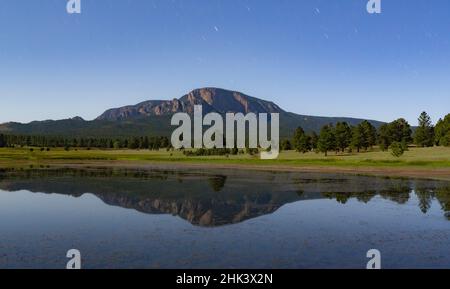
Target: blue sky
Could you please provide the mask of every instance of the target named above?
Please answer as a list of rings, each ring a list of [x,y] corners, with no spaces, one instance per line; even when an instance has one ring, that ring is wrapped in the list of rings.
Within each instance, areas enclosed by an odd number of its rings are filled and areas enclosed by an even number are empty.
[[[450,0],[382,0],[383,10],[381,15],[371,15],[366,12],[366,0],[150,0],[82,0],[82,15],[70,15],[65,12],[66,0],[0,0],[0,122],[13,121],[26,122],[36,120],[68,118],[76,115],[92,120],[106,109],[152,99],[176,99],[194,88],[213,86],[241,91],[253,96],[274,101],[286,110],[302,114],[330,116],[349,116],[389,121],[402,116],[415,125],[420,111],[427,110],[434,121],[450,112]]]

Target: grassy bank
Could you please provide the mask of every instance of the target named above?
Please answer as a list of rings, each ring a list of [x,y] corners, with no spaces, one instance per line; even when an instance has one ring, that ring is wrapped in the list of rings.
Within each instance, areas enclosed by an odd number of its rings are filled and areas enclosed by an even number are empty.
[[[412,148],[399,158],[394,157],[388,152],[383,152],[376,149],[368,152],[336,154],[330,153],[326,158],[323,154],[309,153],[303,154],[293,151],[283,151],[277,160],[260,160],[258,155],[240,154],[242,155],[186,157],[181,151],[170,151],[162,150],[158,151],[140,150],[92,150],[82,149],[66,151],[62,149],[53,149],[47,151],[34,148],[32,152],[29,148],[0,148],[0,165],[6,166],[24,162],[37,164],[42,163],[82,161],[129,161],[154,162],[200,163],[241,164],[256,165],[329,166],[352,166],[357,167],[361,166],[376,167],[417,167],[440,168],[450,168],[450,147],[435,147],[433,148]]]
[[[309,153],[303,154],[292,151],[285,151],[281,153],[279,158],[275,160],[260,160],[258,155],[243,154],[234,156],[210,156],[190,157],[186,156],[180,151],[170,151],[162,150],[158,151],[140,150],[92,150],[82,149],[65,151],[64,149],[52,149],[48,151],[35,148],[31,152],[30,148],[0,148],[0,168],[12,168],[55,166],[94,166],[148,168],[155,167],[175,168],[182,167],[244,169],[273,170],[287,171],[344,173],[437,179],[450,181],[450,148],[442,147],[432,148],[412,148],[399,158],[394,157],[388,152],[383,152],[376,149],[368,152],[339,154],[330,153],[326,158],[323,154]]]

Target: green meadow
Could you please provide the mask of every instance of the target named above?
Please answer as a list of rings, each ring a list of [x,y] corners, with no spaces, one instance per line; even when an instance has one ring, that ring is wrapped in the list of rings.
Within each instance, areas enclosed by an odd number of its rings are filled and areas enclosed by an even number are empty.
[[[245,154],[222,156],[185,156],[182,151],[173,151],[161,150],[157,151],[145,150],[123,150],[77,149],[66,150],[59,148],[54,148],[49,151],[42,151],[38,148],[0,148],[0,166],[7,167],[23,163],[45,164],[55,162],[112,161],[147,162],[190,163],[200,163],[262,165],[316,166],[337,167],[346,166],[363,167],[406,167],[450,168],[450,147],[414,148],[407,150],[402,157],[397,158],[387,151],[381,151],[375,148],[366,152],[354,153],[329,153],[327,157],[321,153],[308,152],[303,154],[295,151],[282,151],[278,159],[274,160],[261,160],[258,154],[253,155]]]

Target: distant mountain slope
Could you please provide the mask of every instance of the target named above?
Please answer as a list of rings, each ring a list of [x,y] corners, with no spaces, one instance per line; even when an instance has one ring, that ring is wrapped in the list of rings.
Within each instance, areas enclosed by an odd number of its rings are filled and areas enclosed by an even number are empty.
[[[16,123],[10,123],[0,124],[0,132],[5,133],[27,135],[47,135],[69,137],[91,137],[95,138],[104,137],[112,137],[149,136],[169,136],[171,132],[170,130],[170,117],[166,116],[152,117],[131,120],[109,121],[96,120],[92,121],[77,120],[71,119],[51,121],[37,121],[26,124]]]
[[[138,104],[119,108],[109,109],[93,121],[86,121],[78,117],[62,120],[35,121],[27,124],[15,123],[0,124],[0,132],[18,134],[49,135],[95,137],[121,137],[146,135],[153,136],[169,136],[174,129],[170,125],[170,119],[173,114],[179,112],[193,113],[194,105],[203,105],[203,113],[216,112],[222,114],[230,112],[235,113],[280,113],[280,137],[289,137],[299,125],[307,131],[319,131],[322,126],[340,121],[345,121],[352,125],[360,123],[363,119],[339,117],[323,117],[300,115],[285,111],[273,102],[263,100],[237,92],[216,88],[203,88],[194,90],[178,99],[167,101],[160,100],[143,102]],[[371,121],[375,126],[379,126],[383,122]]]

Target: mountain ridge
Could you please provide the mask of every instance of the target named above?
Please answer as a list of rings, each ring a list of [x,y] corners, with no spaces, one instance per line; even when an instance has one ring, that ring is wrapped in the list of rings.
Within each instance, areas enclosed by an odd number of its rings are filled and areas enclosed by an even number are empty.
[[[229,112],[236,113],[242,113],[246,114],[251,112],[256,113],[281,113],[285,112],[279,106],[272,102],[253,97],[240,92],[211,87],[196,89],[178,99],[168,100],[151,100],[142,102],[135,105],[129,105],[117,108],[109,109],[94,120],[112,120],[114,121],[143,116],[154,116],[169,115],[181,112],[192,114],[195,105],[202,105],[204,113],[215,112],[222,114]]]
[[[83,137],[123,137],[148,135],[153,136],[169,136],[174,128],[170,124],[170,119],[174,113],[181,112],[192,114],[195,105],[203,105],[203,113],[216,112],[222,115],[229,112],[236,113],[280,113],[280,137],[290,137],[299,125],[307,131],[319,131],[321,127],[327,124],[345,121],[351,125],[357,125],[365,119],[342,117],[329,117],[302,115],[286,111],[273,102],[260,99],[240,92],[210,87],[193,90],[177,99],[169,100],[150,100],[141,102],[135,105],[124,106],[107,110],[93,120],[87,121],[80,117],[58,120],[34,121],[26,124],[15,122],[0,124],[0,133],[31,135],[49,135]],[[384,122],[369,120],[376,128]]]

